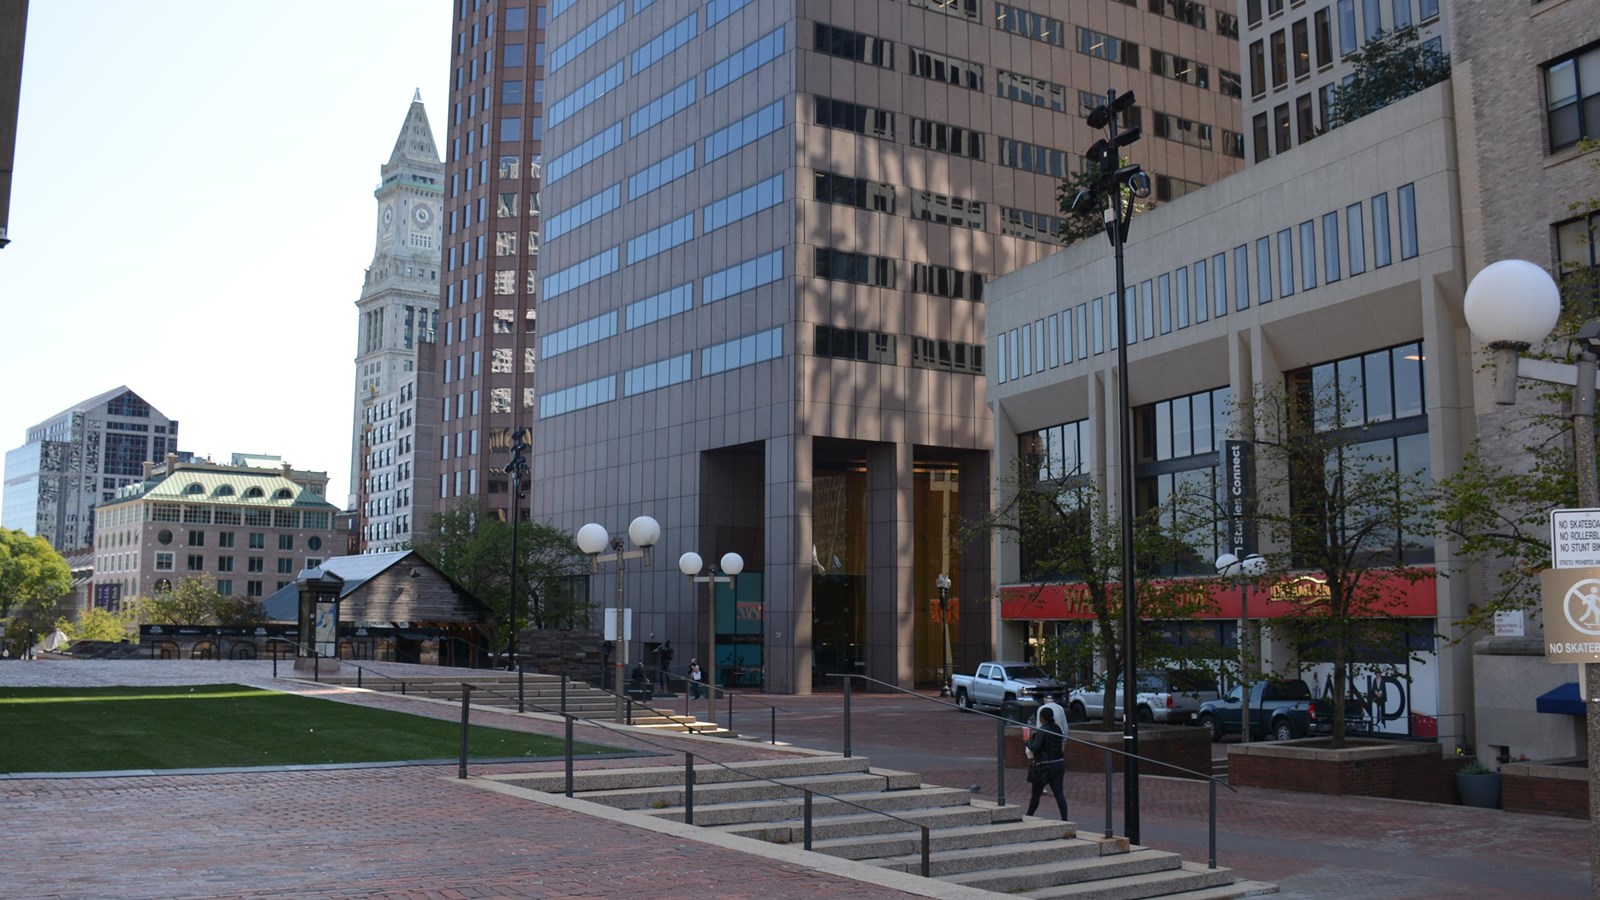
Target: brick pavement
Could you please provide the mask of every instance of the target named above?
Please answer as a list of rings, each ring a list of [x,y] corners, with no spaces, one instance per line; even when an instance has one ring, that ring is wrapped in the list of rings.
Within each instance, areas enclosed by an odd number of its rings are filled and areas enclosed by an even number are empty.
[[[1,780],[8,868],[0,894],[25,897],[54,896],[584,897],[897,896],[912,894],[541,804],[468,790],[452,779],[454,767],[405,768],[102,779]],[[1219,793],[1219,862],[1248,878],[1279,882],[1286,898],[1544,898],[1588,895],[1587,822],[1439,805],[1240,788]],[[855,695],[853,751],[880,766],[922,772],[926,782],[972,788],[978,797],[995,797],[994,728],[987,720],[903,696]],[[458,715],[455,705],[273,682],[269,663],[167,661],[158,663],[0,663],[0,684],[70,679],[69,683],[197,683],[223,681],[269,685],[443,717]],[[1203,862],[1206,854],[1206,789],[1193,783],[1141,778],[1143,840]],[[760,699],[780,706],[778,740],[834,753],[843,746],[839,694],[798,697],[747,695],[734,697],[736,727],[766,736],[770,716]],[[724,761],[782,755],[760,743],[654,735],[650,739],[664,754],[590,765],[680,764],[683,749]],[[1091,830],[1103,826],[1104,776],[1072,774],[1067,785],[1073,817]],[[475,711],[474,722],[556,735],[563,727],[558,719]],[[1007,772],[1008,800],[1026,796],[1021,771]],[[496,772],[559,768],[557,763],[491,767]],[[1120,834],[1121,779],[1112,785]],[[618,861],[633,859],[633,874],[618,874]]]

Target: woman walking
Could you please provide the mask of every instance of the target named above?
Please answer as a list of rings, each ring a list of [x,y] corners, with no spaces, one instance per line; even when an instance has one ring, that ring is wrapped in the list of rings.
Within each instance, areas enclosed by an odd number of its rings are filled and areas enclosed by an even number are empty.
[[[1032,765],[1037,767],[1042,776],[1030,786],[1032,790],[1027,815],[1032,816],[1037,810],[1044,790],[1047,785],[1053,794],[1063,821],[1068,821],[1068,806],[1064,793],[1064,771],[1063,736],[1053,711],[1047,707],[1039,711],[1039,727],[1034,730],[1026,745],[1032,756]]]

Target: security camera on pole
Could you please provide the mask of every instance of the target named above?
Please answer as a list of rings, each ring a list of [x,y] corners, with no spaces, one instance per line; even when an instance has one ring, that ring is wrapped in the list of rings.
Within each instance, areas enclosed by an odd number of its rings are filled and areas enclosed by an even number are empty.
[[[1119,117],[1136,103],[1133,92],[1119,93],[1108,89],[1106,103],[1095,107],[1088,117],[1090,128],[1106,130],[1106,136],[1096,141],[1085,154],[1098,175],[1091,185],[1077,194],[1070,209],[1076,213],[1099,209],[1103,212],[1107,235],[1114,251],[1115,273],[1119,435],[1119,514],[1121,529],[1121,574],[1123,666],[1122,685],[1131,686],[1123,691],[1124,750],[1131,755],[1124,758],[1125,788],[1124,820],[1128,840],[1139,843],[1137,692],[1130,687],[1136,685],[1135,632],[1137,617],[1133,577],[1134,466],[1126,336],[1122,332],[1127,322],[1124,250],[1136,199],[1150,195],[1150,179],[1138,164],[1120,165],[1120,149],[1141,139],[1141,128],[1119,129]]]

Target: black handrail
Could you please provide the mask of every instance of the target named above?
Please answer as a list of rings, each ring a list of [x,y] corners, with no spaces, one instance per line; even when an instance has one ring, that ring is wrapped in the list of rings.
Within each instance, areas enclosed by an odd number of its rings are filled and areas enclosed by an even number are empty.
[[[283,637],[272,637],[268,639],[268,645],[280,645],[287,644],[297,649],[309,649],[313,664],[313,681],[320,684],[320,659],[331,658],[339,662],[341,666],[349,665],[357,670],[357,678],[356,687],[363,688],[363,674],[367,673],[397,683],[402,696],[407,695],[407,680],[389,675],[376,669],[369,669],[354,660],[346,660],[335,657],[324,657],[316,648],[314,644],[306,644],[299,641]],[[273,667],[273,678],[278,678],[278,662],[282,655],[274,651],[272,655]]]
[[[1190,774],[1209,783],[1209,868],[1216,869],[1216,788],[1219,784],[1237,794],[1236,789],[1212,775],[1160,760],[1072,737],[1070,731],[1062,735],[1064,741],[1070,741],[1102,751],[1106,754],[1106,824],[1104,835],[1111,836],[1113,828],[1112,796],[1113,754],[1152,763],[1169,769]],[[960,708],[957,704],[926,696],[884,681],[855,673],[829,673],[825,677],[844,679],[844,756],[850,757],[851,686],[855,678],[890,690],[942,706]],[[1005,805],[1004,782],[1004,730],[1007,725],[1018,724],[1007,718],[975,709],[965,711],[995,719],[997,723],[998,746],[997,755],[998,783],[997,798],[1000,805]]]

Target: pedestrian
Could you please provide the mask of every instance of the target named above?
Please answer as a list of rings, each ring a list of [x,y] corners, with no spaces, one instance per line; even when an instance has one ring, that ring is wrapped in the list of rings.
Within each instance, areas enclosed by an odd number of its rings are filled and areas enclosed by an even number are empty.
[[[697,701],[701,696],[701,691],[702,671],[698,663],[697,659],[691,659],[689,671],[691,698]]]
[[[1032,766],[1037,767],[1042,777],[1031,784],[1031,796],[1026,815],[1032,816],[1038,808],[1044,790],[1047,785],[1054,796],[1062,821],[1068,821],[1068,806],[1064,792],[1064,777],[1063,732],[1052,711],[1046,708],[1040,708],[1038,728],[1034,729],[1027,743],[1027,748],[1032,754]]]
[[[1040,705],[1033,724],[1035,728],[1040,727],[1039,721],[1044,711],[1048,710],[1052,711],[1054,720],[1057,724],[1057,730],[1064,736],[1068,730],[1067,717],[1060,703],[1061,697],[1060,693],[1052,693],[1047,696],[1046,702]]]
[[[660,683],[662,694],[668,694],[668,677],[674,654],[670,639],[662,644],[657,650],[659,661]]]

